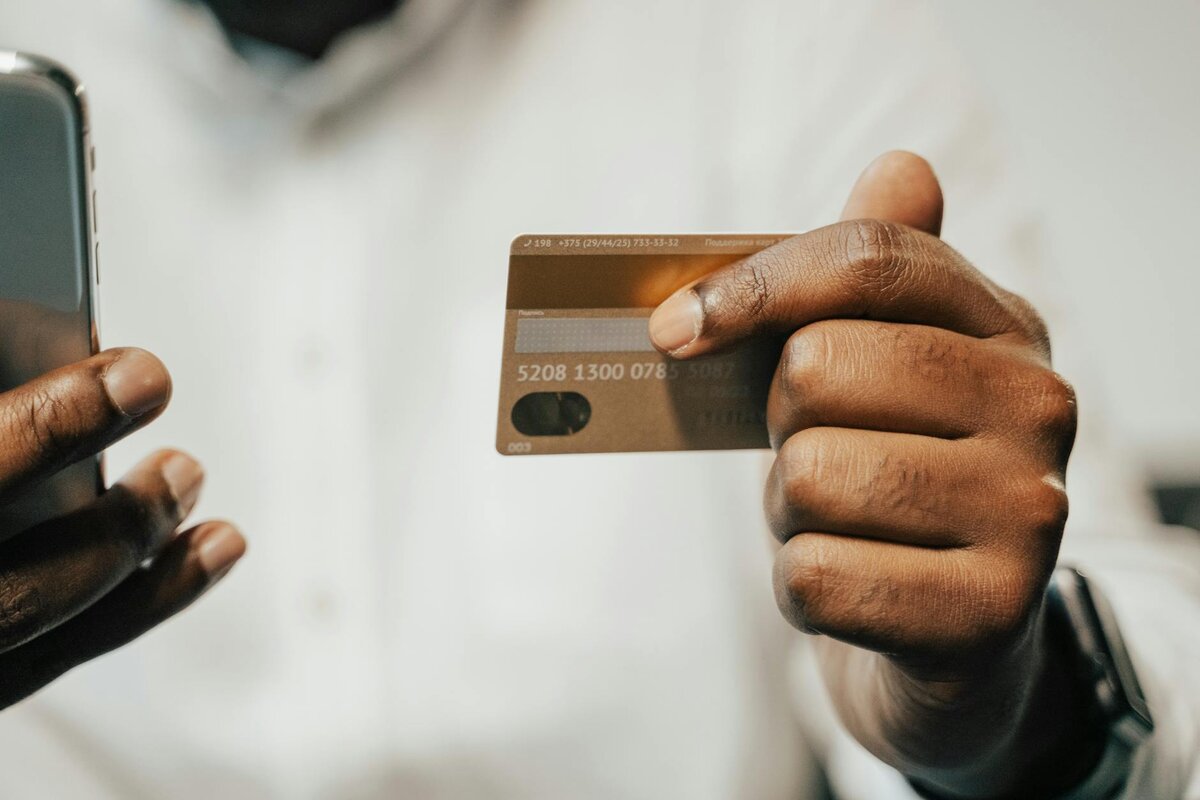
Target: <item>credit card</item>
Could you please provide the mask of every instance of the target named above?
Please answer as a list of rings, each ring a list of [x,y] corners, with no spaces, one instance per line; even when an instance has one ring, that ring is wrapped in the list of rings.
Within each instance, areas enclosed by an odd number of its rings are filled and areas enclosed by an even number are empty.
[[[650,342],[647,323],[652,311],[673,292],[711,272],[786,239],[790,235],[706,234],[698,235],[522,235],[513,240],[510,257],[496,447],[503,455],[748,449],[769,447],[765,402],[779,354],[778,346],[750,345],[728,354],[680,362],[659,354]]]

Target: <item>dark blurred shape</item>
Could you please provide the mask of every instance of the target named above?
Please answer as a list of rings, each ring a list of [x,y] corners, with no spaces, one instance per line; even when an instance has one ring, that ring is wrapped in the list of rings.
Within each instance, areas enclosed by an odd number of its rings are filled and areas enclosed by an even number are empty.
[[[230,33],[255,39],[291,50],[313,60],[321,58],[340,35],[358,26],[382,19],[396,10],[404,0],[202,0]]]
[[[516,402],[512,411],[512,423],[518,431],[527,436],[563,436],[575,434],[587,426],[591,416],[591,404],[585,397],[575,392],[538,392],[526,395]]]
[[[1162,520],[1168,524],[1187,526],[1200,531],[1200,484],[1159,484],[1154,489],[1154,493]]]

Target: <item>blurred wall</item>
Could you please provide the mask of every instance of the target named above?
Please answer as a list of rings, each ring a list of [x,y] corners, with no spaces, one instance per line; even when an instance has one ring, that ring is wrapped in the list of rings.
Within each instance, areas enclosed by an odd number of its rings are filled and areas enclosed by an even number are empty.
[[[1061,270],[1107,386],[1109,404],[1126,450],[1143,459],[1152,476],[1165,483],[1200,483],[1200,46],[1200,0],[1157,0],[1153,4],[1119,0],[1008,0],[998,3],[933,0],[991,98],[1015,154],[1023,184],[1032,191],[1046,223],[1049,253]]]

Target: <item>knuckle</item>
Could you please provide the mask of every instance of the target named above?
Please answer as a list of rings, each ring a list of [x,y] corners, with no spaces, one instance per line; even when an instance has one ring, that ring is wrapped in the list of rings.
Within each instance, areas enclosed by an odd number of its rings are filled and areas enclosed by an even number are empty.
[[[121,564],[139,563],[150,555],[158,538],[157,533],[165,524],[164,517],[169,514],[172,500],[166,499],[167,508],[158,508],[159,502],[138,496],[118,483],[106,493],[103,505],[94,509],[95,517],[93,526],[103,545],[108,548],[113,558]]]
[[[164,524],[163,513],[155,511],[143,503],[135,503],[129,513],[127,522],[119,531],[115,538],[120,546],[125,550],[134,563],[139,563],[151,555],[159,538],[157,534]]]
[[[69,443],[63,434],[76,423],[80,415],[78,404],[72,401],[69,394],[61,394],[45,389],[40,389],[31,393],[27,403],[28,429],[32,442],[39,450],[60,451],[69,448]]]
[[[31,582],[28,577],[10,572],[0,573],[0,651],[7,651],[35,637],[40,633],[45,603],[43,596],[36,585]]]
[[[53,463],[72,460],[81,446],[81,433],[86,427],[86,421],[91,409],[86,399],[78,390],[75,380],[61,379],[29,386],[21,391],[13,393],[4,405],[3,426],[28,462],[42,462],[47,455],[53,455]]]
[[[1065,527],[1069,512],[1069,499],[1065,489],[1059,482],[1048,479],[1035,481],[1025,490],[1021,504],[1025,517],[1027,529],[1040,541],[1049,541],[1057,543]]]
[[[749,320],[752,326],[768,316],[776,299],[776,275],[788,268],[786,257],[783,253],[771,248],[744,259],[733,266],[726,279],[717,284],[702,283],[696,288],[706,306],[714,301],[717,307],[727,310],[737,317]]]
[[[823,437],[815,434],[811,430],[799,433],[788,439],[781,449],[778,458],[785,502],[792,508],[820,512],[827,482],[830,453],[830,445]]]
[[[844,241],[849,262],[866,266],[878,265],[887,259],[898,226],[880,219],[858,219],[845,224],[846,237]]]
[[[792,539],[777,557],[775,568],[775,591],[777,604],[781,612],[794,627],[809,633],[818,633],[824,623],[821,600],[826,596],[833,569],[829,552],[819,544],[802,535]]]
[[[761,316],[769,306],[772,298],[772,288],[767,265],[767,259],[752,259],[746,262],[743,266],[735,275],[735,285],[738,289],[737,296],[741,299],[743,310],[753,316]]]
[[[802,404],[815,396],[826,385],[831,361],[832,349],[829,335],[820,324],[813,324],[801,329],[790,337],[783,352],[781,373],[784,392],[794,404]]]
[[[1058,374],[1050,370],[1041,370],[1035,380],[1030,392],[1030,400],[1032,407],[1032,420],[1037,430],[1055,438],[1059,438],[1069,435],[1073,436],[1077,422],[1077,399],[1073,387]]]
[[[850,221],[843,226],[844,234],[843,244],[845,263],[854,289],[862,296],[866,311],[879,299],[887,298],[892,293],[898,282],[902,265],[901,250],[907,234],[900,225],[876,219]]]

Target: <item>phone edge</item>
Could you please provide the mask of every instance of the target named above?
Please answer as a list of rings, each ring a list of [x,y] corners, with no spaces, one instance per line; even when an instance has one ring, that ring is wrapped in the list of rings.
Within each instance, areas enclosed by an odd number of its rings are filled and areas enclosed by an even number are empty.
[[[99,249],[96,209],[96,190],[94,182],[95,150],[92,140],[89,109],[84,85],[66,66],[50,58],[22,51],[0,50],[0,74],[37,78],[51,82],[63,91],[79,128],[76,158],[80,167],[85,221],[84,232],[86,243],[84,256],[87,266],[85,293],[90,331],[92,355],[100,352],[99,263]],[[102,494],[106,488],[104,453],[96,455],[96,495]]]

